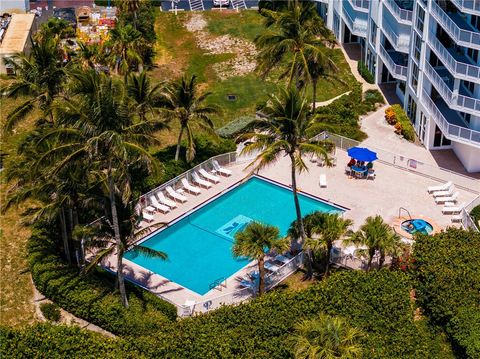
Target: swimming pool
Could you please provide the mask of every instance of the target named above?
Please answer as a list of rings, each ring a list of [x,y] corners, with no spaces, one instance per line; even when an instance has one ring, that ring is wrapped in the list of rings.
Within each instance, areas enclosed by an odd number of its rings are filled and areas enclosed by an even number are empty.
[[[410,220],[403,221],[401,225],[401,228],[410,234],[420,233],[425,234],[430,234],[433,230],[433,226],[428,222],[422,219],[408,219]]]
[[[229,277],[249,263],[247,259],[237,259],[232,256],[233,239],[236,232],[245,227],[250,221],[254,220],[273,225],[278,226],[282,234],[286,234],[291,223],[295,218],[295,210],[291,190],[257,177],[253,177],[247,181],[241,184],[166,228],[153,234],[144,241],[141,245],[168,253],[168,260],[164,261],[127,252],[125,258],[184,287],[202,295],[210,291],[210,284],[219,279]],[[303,215],[316,211],[336,213],[344,212],[342,208],[331,205],[311,197],[299,194],[299,200]]]

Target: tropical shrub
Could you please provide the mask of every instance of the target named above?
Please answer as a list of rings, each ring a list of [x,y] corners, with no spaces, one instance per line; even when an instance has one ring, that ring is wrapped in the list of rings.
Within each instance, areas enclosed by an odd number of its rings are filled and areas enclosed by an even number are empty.
[[[480,205],[478,205],[471,210],[470,215],[473,219],[477,225],[480,221]]]
[[[387,108],[385,111],[385,118],[388,124],[395,126],[395,133],[403,136],[407,140],[411,142],[415,141],[415,132],[412,123],[403,109],[400,104],[396,104]]]
[[[359,73],[368,83],[373,84],[375,80],[374,76],[370,71],[364,62],[360,61],[357,64],[357,69]]]
[[[217,130],[217,134],[222,137],[227,138],[233,138],[243,132],[247,132],[251,127],[256,118],[251,116],[242,116],[228,123],[228,124]]]
[[[104,272],[97,271],[95,275],[81,276],[76,269],[63,262],[48,235],[43,231],[36,229],[31,237],[28,246],[28,262],[33,281],[39,291],[58,305],[75,315],[101,327],[113,333],[121,335],[133,335],[148,334],[159,330],[162,326],[176,318],[176,308],[152,294],[132,285],[128,286],[130,307],[126,310],[122,305],[119,295],[115,292],[113,276]]]
[[[378,105],[380,104],[384,104],[385,100],[382,94],[378,90],[374,89],[371,89],[364,92],[363,97],[363,101],[359,104],[361,107],[360,113],[366,113],[371,112],[376,110]]]
[[[388,124],[393,125],[394,125],[398,122],[397,121],[396,117],[395,112],[392,107],[388,107],[385,111],[385,118]]]
[[[415,285],[418,304],[434,324],[444,327],[456,345],[461,357],[479,358],[480,354],[480,271],[480,233],[453,228],[449,228],[444,232],[431,236],[421,236],[416,239],[413,255],[415,260],[415,267],[412,273],[416,281]]]
[[[48,320],[56,322],[60,320],[61,316],[61,314],[60,310],[56,304],[52,303],[44,303],[40,304],[40,309],[45,318]]]

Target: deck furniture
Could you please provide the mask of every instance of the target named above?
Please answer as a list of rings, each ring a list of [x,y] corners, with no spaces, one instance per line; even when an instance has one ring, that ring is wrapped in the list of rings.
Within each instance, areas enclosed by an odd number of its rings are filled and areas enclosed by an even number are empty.
[[[320,174],[319,179],[319,184],[321,188],[323,187],[327,187],[327,181],[326,174]]]
[[[201,191],[198,187],[194,186],[188,182],[186,178],[182,178],[184,179],[181,179],[181,184],[182,182],[183,187],[186,191],[196,195],[198,195],[202,192]]]
[[[202,167],[199,171],[200,175],[204,177],[207,180],[214,183],[218,183],[220,182],[220,178],[219,177],[209,173],[204,169]]]
[[[217,160],[213,160],[212,163],[215,170],[220,174],[226,176],[230,176],[232,173],[233,172],[229,170],[224,168],[225,167],[220,166]]]
[[[157,199],[157,198],[153,195],[149,197],[149,198],[151,206],[155,208],[157,210],[163,213],[168,213],[170,210],[171,209],[167,206],[159,203]]]
[[[144,211],[146,210],[142,211],[142,217],[144,221],[148,222],[152,222],[154,220],[154,216],[146,211]]]
[[[441,191],[448,190],[448,188],[452,186],[454,184],[450,181],[442,185],[436,186],[431,186],[427,188],[428,193],[432,193],[437,191]]]
[[[164,193],[160,191],[161,192],[156,193],[156,197],[159,199],[160,203],[161,203],[173,209],[177,207],[177,204],[173,201],[165,197]]]
[[[199,185],[200,186],[204,187],[208,189],[212,187],[212,184],[209,182],[201,178],[198,174],[199,173],[193,172],[192,174],[192,178],[193,182]]]
[[[435,198],[436,205],[437,204],[445,203],[447,202],[451,202],[456,203],[457,201],[458,195],[459,197],[459,192],[456,192],[450,196],[444,197],[439,197]]]
[[[176,192],[171,186],[167,186],[166,189],[168,195],[173,199],[183,203],[187,201],[188,200],[187,197],[181,194]]]

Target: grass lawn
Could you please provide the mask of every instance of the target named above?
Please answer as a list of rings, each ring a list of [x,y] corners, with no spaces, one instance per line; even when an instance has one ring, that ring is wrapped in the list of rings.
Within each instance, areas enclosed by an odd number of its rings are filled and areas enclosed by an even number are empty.
[[[19,208],[12,208],[4,214],[1,214],[0,233],[0,324],[15,326],[30,323],[34,320],[33,290],[29,273],[27,269],[26,254],[26,244],[30,234],[30,229],[21,223],[26,205]],[[2,151],[7,154],[5,164],[16,159],[12,155],[23,133],[32,126],[36,115],[32,114],[10,135],[2,135],[0,144]],[[22,100],[1,99],[0,104],[0,125],[3,126],[4,119],[10,109]],[[0,203],[4,202],[6,191],[8,187],[5,181],[4,172],[0,176]],[[0,81],[0,85],[4,84],[4,81]]]

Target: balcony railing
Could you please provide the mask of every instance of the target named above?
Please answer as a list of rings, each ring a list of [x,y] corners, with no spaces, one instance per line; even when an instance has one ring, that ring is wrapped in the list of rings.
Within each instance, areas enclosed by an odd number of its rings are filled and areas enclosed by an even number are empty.
[[[463,12],[465,12],[470,13],[476,15],[480,15],[480,0],[452,0],[453,3]]]
[[[449,123],[445,118],[441,112],[430,97],[424,89],[422,99],[431,116],[437,125],[442,131],[445,137],[449,138],[448,139],[473,145],[480,148],[480,131],[476,131],[468,128],[455,125]]]
[[[370,0],[349,0],[349,1],[351,5],[355,10],[360,11],[367,13],[368,13],[369,6]]]
[[[463,29],[460,28],[452,19],[436,2],[432,1],[432,13],[437,22],[444,28],[451,37],[455,40],[458,45],[480,49],[480,33]]]
[[[435,70],[428,62],[425,62],[425,72],[429,79],[445,101],[451,108],[476,115],[476,114],[480,113],[480,99],[476,99],[458,94],[454,94],[452,91]]]
[[[400,52],[409,53],[410,34],[406,37],[400,37],[397,35],[386,21],[384,21],[382,29],[385,35],[396,50]]]
[[[352,34],[357,35],[355,36],[366,37],[367,35],[367,22],[362,20],[357,19],[353,20],[350,16],[350,14],[344,9],[343,8],[342,14],[345,22],[350,30]]]
[[[429,44],[432,49],[435,53],[441,60],[447,69],[453,74],[457,77],[461,78],[468,81],[477,82],[480,77],[480,67],[476,65],[470,64],[465,63],[457,61],[455,59],[439,40],[431,33],[429,37]]]
[[[386,6],[399,22],[411,25],[413,12],[412,11],[403,9],[399,7],[397,3],[393,0],[385,0],[384,2]]]
[[[407,76],[408,68],[405,66],[400,65],[396,64],[389,54],[381,44],[380,47],[380,55],[384,63],[392,75],[394,77],[400,80],[406,81],[407,80]]]

